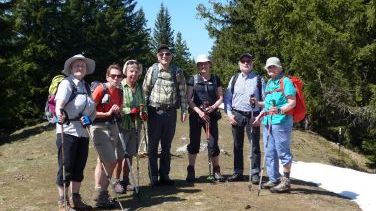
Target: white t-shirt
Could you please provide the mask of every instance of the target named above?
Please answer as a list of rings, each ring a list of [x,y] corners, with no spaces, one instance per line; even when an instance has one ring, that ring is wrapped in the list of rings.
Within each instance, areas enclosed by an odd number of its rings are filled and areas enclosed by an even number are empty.
[[[55,97],[55,101],[58,100],[63,100],[64,104],[64,110],[67,112],[69,119],[77,119],[81,117],[81,114],[89,116],[92,121],[94,120],[96,112],[95,111],[95,104],[91,97],[87,93],[84,82],[77,79],[72,75],[68,77],[71,78],[76,86],[78,94],[76,96],[72,101],[68,102],[73,90],[71,85],[68,80],[64,80],[59,84],[57,92]],[[63,124],[64,133],[79,137],[89,137],[85,128],[84,128],[79,120],[70,120],[70,125]],[[61,133],[61,126],[56,122],[56,134]],[[87,94],[80,94],[85,93]]]

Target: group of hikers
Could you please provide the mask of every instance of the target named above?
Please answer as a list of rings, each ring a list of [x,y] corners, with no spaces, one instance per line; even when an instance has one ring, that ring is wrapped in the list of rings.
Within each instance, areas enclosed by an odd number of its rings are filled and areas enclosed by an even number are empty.
[[[212,73],[212,61],[208,55],[199,55],[195,60],[198,72],[186,81],[183,71],[171,63],[173,55],[169,46],[161,44],[157,51],[158,63],[153,64],[147,71],[143,82],[138,80],[142,72],[142,66],[137,60],[128,60],[122,69],[116,64],[110,65],[106,72],[106,82],[98,84],[92,94],[84,80],[85,76],[94,72],[96,62],[82,55],[75,55],[65,61],[63,73],[66,77],[59,85],[55,98],[56,106],[55,110],[58,121],[56,125],[56,142],[58,150],[58,170],[56,182],[59,195],[59,210],[86,210],[92,208],[80,197],[80,185],[84,178],[84,170],[88,155],[90,141],[92,140],[98,156],[94,177],[95,181],[94,201],[97,208],[112,208],[116,205],[109,195],[108,188],[110,184],[116,193],[135,190],[134,181],[130,181],[130,174],[132,159],[138,152],[141,127],[147,122],[148,152],[148,169],[151,187],[175,185],[170,177],[171,157],[170,151],[176,128],[177,109],[181,109],[180,121],[185,122],[189,113],[189,128],[188,161],[186,182],[191,183],[195,182],[195,161],[200,149],[202,127],[208,138],[208,147],[209,161],[214,179],[221,182],[227,180],[221,173],[219,159],[220,150],[218,144],[218,120],[222,117],[218,107],[223,103],[232,131],[234,152],[233,175],[228,177],[227,181],[243,181],[245,174],[249,175],[249,181],[253,184],[261,184],[260,124],[263,125],[263,140],[265,152],[265,162],[269,180],[261,185],[274,193],[287,192],[290,188],[290,174],[292,159],[290,147],[293,118],[285,113],[294,108],[296,91],[291,81],[284,74],[280,60],[276,57],[271,57],[266,61],[265,70],[270,78],[267,83],[253,69],[253,55],[245,53],[238,57],[239,71],[232,76],[227,88],[223,90],[221,78]],[[244,132],[246,133],[250,144],[249,154],[250,164],[249,173],[244,173],[243,154]],[[279,172],[279,160],[283,166],[283,176]],[[283,80],[283,88],[280,87],[280,80]],[[68,198],[68,186],[71,193]],[[72,92],[76,93],[72,100]]]

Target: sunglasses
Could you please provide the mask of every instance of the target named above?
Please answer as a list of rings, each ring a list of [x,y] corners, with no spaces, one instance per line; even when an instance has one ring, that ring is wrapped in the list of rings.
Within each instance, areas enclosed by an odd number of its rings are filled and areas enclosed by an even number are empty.
[[[111,77],[113,79],[119,78],[123,78],[123,75],[111,74],[108,76]]]
[[[240,62],[244,64],[247,63],[249,64],[253,62],[250,60],[241,60]]]
[[[161,53],[159,53],[157,54],[161,57],[165,56],[168,57],[172,54],[169,52],[165,52]]]

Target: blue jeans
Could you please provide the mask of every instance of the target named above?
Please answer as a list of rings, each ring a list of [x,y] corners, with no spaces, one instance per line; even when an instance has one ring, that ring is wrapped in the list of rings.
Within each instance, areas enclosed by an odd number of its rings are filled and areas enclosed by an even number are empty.
[[[260,170],[261,155],[260,146],[260,127],[251,127],[250,120],[252,116],[247,116],[239,113],[235,111],[234,113],[237,124],[236,126],[232,126],[232,131],[234,143],[234,173],[243,174],[244,165],[243,158],[244,134],[245,129],[250,146],[249,151],[250,166],[250,170],[249,175],[259,174]],[[257,115],[255,112],[254,117]]]
[[[269,178],[269,181],[277,182],[281,176],[279,172],[279,160],[281,160],[281,164],[284,166],[291,164],[292,160],[292,156],[290,148],[291,140],[291,136],[293,124],[292,118],[288,118],[286,121],[281,123],[282,124],[271,125],[270,132],[270,136],[268,133],[269,125],[264,125],[263,134],[264,147],[265,151],[266,167]]]
[[[148,149],[149,163],[150,173],[151,178],[158,178],[158,172],[162,179],[168,177],[170,171],[171,155],[170,153],[171,145],[175,132],[176,127],[177,113],[176,109],[172,109],[165,112],[159,115],[154,109],[149,109],[148,131],[149,143]],[[159,140],[161,143],[161,156],[159,162],[159,172],[158,169],[158,150]]]

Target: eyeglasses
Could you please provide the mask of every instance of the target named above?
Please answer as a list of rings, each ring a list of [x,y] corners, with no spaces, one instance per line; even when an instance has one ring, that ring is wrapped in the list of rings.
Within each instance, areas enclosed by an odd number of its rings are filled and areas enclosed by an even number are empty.
[[[159,53],[157,54],[161,57],[165,56],[168,57],[172,54],[169,52],[161,52],[163,53]]]
[[[111,74],[108,76],[111,77],[113,79],[119,78],[123,78],[123,75]]]
[[[252,63],[252,60],[241,60],[240,62],[244,64],[247,63],[248,64]]]

